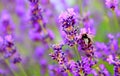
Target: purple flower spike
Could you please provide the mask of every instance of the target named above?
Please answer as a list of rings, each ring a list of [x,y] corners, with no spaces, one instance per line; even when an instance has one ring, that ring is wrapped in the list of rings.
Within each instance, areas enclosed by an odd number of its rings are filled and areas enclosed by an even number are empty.
[[[74,75],[76,76],[80,76],[82,75],[86,76],[91,73],[92,69],[91,67],[94,65],[94,62],[89,60],[87,57],[82,57],[81,61],[77,61],[75,65],[77,66],[74,67],[75,69]]]
[[[107,7],[113,10],[115,10],[118,6],[118,0],[106,0],[106,3],[105,3]]]
[[[10,43],[14,42],[13,41],[13,39],[11,35],[7,35],[6,37],[5,35],[5,40]]]
[[[0,35],[3,35],[4,36],[9,34],[13,34],[14,28],[15,28],[14,24],[13,24],[10,16],[8,12],[7,11],[3,11],[2,14],[0,27],[1,29]]]
[[[60,51],[58,50],[62,50],[62,48],[64,45],[64,43],[59,43],[61,44],[56,44],[52,45],[53,50]]]
[[[51,56],[53,60],[55,60],[61,65],[62,65],[67,62],[67,59],[65,53],[59,50],[57,51],[56,51],[50,54],[50,56]]]
[[[20,56],[18,56],[14,58],[12,62],[15,64],[18,63],[20,63],[22,59],[21,60]]]
[[[29,0],[27,1],[31,2],[32,5],[38,4],[39,0]]]
[[[69,8],[71,9],[67,9],[67,11],[62,13],[59,17],[59,21],[62,26],[61,29],[62,27],[62,29],[65,33],[65,43],[69,45],[69,46],[73,46],[76,42],[76,37],[78,30],[77,26],[76,28],[75,25],[78,19],[78,15],[75,13],[73,8]]]
[[[86,30],[91,32],[93,34],[97,33],[96,32],[94,27],[94,23],[93,19],[90,18],[90,12],[85,12],[87,13],[83,13],[82,23],[83,23],[85,29],[86,27]]]
[[[115,63],[114,59],[116,59],[111,55],[109,55],[107,59],[107,60],[109,63],[110,64],[114,64]]]
[[[98,75],[110,76],[109,72],[108,71],[105,67],[104,64],[101,64],[100,66],[99,64],[100,70],[98,73]]]
[[[112,34],[108,34],[108,38],[110,39],[114,39],[114,36]]]
[[[120,61],[118,56],[109,55],[107,59],[107,61],[108,61],[110,65],[111,63],[114,67],[114,76],[120,76]]]
[[[13,63],[19,63],[21,60],[20,56],[18,55],[17,50],[14,43],[14,39],[13,39],[12,35],[6,35],[4,38],[0,37],[0,52],[2,52],[5,59],[9,59],[12,60]]]
[[[108,45],[110,45],[108,47],[110,48],[111,52],[115,53],[116,52],[120,49],[119,48],[118,40],[117,36],[111,35],[113,34],[108,34],[109,41]]]
[[[33,4],[32,6],[31,4],[30,12],[31,17],[30,18],[31,24],[32,26],[30,31],[29,32],[30,37],[33,41],[37,42],[35,41],[39,41],[43,43],[51,42],[49,41],[53,40],[54,36],[52,31],[46,28],[46,23],[44,19],[42,14],[43,10],[39,7],[39,0],[29,0],[32,5]]]
[[[71,9],[67,9],[67,11],[62,13],[63,14],[60,14],[59,18],[59,22],[60,22],[63,28],[68,28],[68,26],[70,31],[70,26],[74,27],[74,25],[76,22],[78,18],[78,15],[75,13],[73,8],[69,8]]]

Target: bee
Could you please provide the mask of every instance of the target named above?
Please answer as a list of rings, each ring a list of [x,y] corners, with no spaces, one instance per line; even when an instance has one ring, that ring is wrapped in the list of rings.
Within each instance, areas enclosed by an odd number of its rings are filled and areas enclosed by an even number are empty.
[[[85,40],[85,43],[88,44],[92,43],[92,39],[86,34],[83,34],[82,37],[83,40]]]
[[[81,40],[82,44],[81,42],[82,48],[83,50],[88,49],[92,46],[93,41],[91,37],[87,34],[82,34]]]

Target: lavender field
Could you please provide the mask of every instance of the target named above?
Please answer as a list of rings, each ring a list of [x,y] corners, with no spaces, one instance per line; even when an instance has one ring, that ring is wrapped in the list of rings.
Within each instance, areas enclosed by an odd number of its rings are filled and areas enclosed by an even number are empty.
[[[0,0],[0,76],[120,76],[120,0]]]

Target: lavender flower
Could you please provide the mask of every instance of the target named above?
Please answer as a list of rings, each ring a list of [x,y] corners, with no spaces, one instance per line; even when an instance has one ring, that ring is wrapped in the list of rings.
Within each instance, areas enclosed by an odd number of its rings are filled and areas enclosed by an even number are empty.
[[[119,76],[120,74],[120,61],[118,57],[118,56],[109,55],[107,59],[107,60],[109,63],[110,64],[114,65],[114,76]]]
[[[106,3],[105,1],[106,6],[114,11],[118,6],[118,0],[106,0]]]
[[[5,58],[9,58],[10,57],[15,53],[16,53],[16,48],[15,48],[13,43],[13,39],[11,35],[7,35],[9,36],[5,36],[5,40],[4,49],[6,53],[5,54]]]
[[[32,5],[31,4],[30,14],[31,12],[30,16],[31,14],[30,22],[31,20],[31,26],[32,24],[31,30],[29,32],[30,37],[33,41],[37,41],[46,42],[44,43],[49,42],[47,40],[51,41],[52,39],[53,41],[54,36],[51,30],[50,30],[46,28],[46,24],[43,18],[42,13],[43,10],[39,7],[39,1],[37,0],[29,0]]]
[[[15,28],[14,24],[13,24],[9,14],[8,12],[4,10],[2,13],[1,22],[0,26],[1,30],[0,34],[3,35],[13,34],[14,32],[14,28]]]
[[[44,75],[45,75],[48,69],[48,62],[47,64],[48,61],[44,58],[42,58],[39,62],[39,64],[42,70],[41,69],[41,74]]]
[[[109,72],[108,71],[105,67],[104,64],[100,64],[102,65],[99,65],[100,69],[100,71],[98,71],[98,75],[110,76]]]
[[[18,56],[14,56],[13,60],[12,58],[12,63],[17,64],[15,63],[20,63],[22,59],[21,58],[19,55]]]
[[[87,28],[85,29],[89,31],[89,30],[93,33],[91,34],[95,34],[96,30],[95,32],[94,24],[94,20],[90,18],[90,12],[85,12],[87,13],[83,13],[83,15],[82,19],[81,19],[84,26],[84,28]]]
[[[75,22],[76,24],[77,18],[78,17],[76,13],[75,13],[73,8],[69,8],[71,9],[67,9],[67,11],[62,13],[59,17],[59,22],[63,25],[61,26],[66,28],[70,26],[74,26]]]
[[[61,72],[67,72],[68,73],[69,72],[75,75],[76,76],[82,75],[82,74],[86,76],[87,75],[91,72],[89,71],[93,68],[90,68],[96,63],[92,60],[88,60],[90,59],[86,57],[82,57],[82,60],[77,62],[75,62],[75,61],[71,59],[69,61],[69,59],[65,53],[63,52],[62,51],[62,46],[64,45],[61,44],[57,44],[59,45],[53,45],[54,52],[49,55],[51,56],[53,60],[56,60],[59,64],[60,67],[59,67],[61,70]]]
[[[67,62],[67,60],[65,56],[65,54],[66,53],[62,52],[62,46],[64,45],[59,44],[57,45],[53,45],[53,48],[55,51],[49,55],[51,56],[53,60],[55,60],[61,65]]]
[[[115,36],[111,34],[108,34],[109,42],[107,43],[100,42],[96,42],[95,46],[96,44],[96,52],[95,53],[98,58],[102,58],[104,60],[108,57],[106,56],[111,54],[114,55],[118,53],[119,55],[119,49],[118,36],[117,38],[118,35]],[[107,53],[106,54],[106,52],[107,52]]]
[[[79,76],[83,75],[86,76],[91,73],[92,69],[91,67],[95,64],[92,60],[91,62],[87,57],[82,57],[81,61],[77,61],[75,65],[77,65],[73,68],[75,68],[75,74],[74,72],[75,76]]]
[[[112,53],[113,50],[114,54],[116,50],[117,52],[119,49],[119,48],[118,44],[119,46],[117,37],[112,35],[113,34],[108,34],[109,41],[108,45]]]
[[[69,61],[67,56],[63,51],[62,53],[62,48],[63,44],[56,44],[58,45],[53,45],[54,52],[49,55],[51,56],[53,60],[55,60],[59,63],[59,67],[61,70],[61,72],[72,72],[72,68],[74,64],[71,64],[75,62],[71,60],[70,59]]]
[[[58,67],[60,66],[57,65],[49,65],[49,75],[52,76],[68,76],[67,73],[63,72],[61,72],[61,71]]]
[[[96,42],[95,45],[96,48],[95,55],[97,58],[102,58],[104,60],[107,58],[105,57],[111,53],[108,47],[105,43],[101,42]],[[107,52],[107,53],[106,54],[106,52]]]
[[[3,40],[2,38],[0,43],[2,44],[0,51],[1,50],[3,54],[5,59],[8,58],[6,59],[10,58],[13,63],[17,63],[21,61],[21,59],[18,53],[17,52],[16,48],[14,44],[13,37],[10,35],[9,35],[5,36],[5,37]]]
[[[67,56],[66,58],[67,55],[63,52],[62,51],[62,46],[64,45],[61,44],[57,44],[59,45],[53,45],[54,52],[49,55],[51,56],[53,60],[55,60],[59,63],[59,67],[62,73],[63,72],[70,72],[71,68],[70,69],[70,64],[68,64],[69,62]]]
[[[75,23],[76,23],[78,19],[78,15],[75,13],[73,8],[69,8],[71,9],[67,9],[67,11],[62,13],[61,15],[60,13],[59,20],[59,21],[62,26],[61,28],[62,28],[66,35],[65,40],[65,41],[68,45],[73,46],[76,42],[76,35],[78,31],[79,30],[75,27]]]
[[[93,76],[111,76],[111,71],[106,67],[111,66],[113,66],[114,76],[120,76],[120,57],[119,59],[120,53],[120,32],[116,34],[113,30],[109,25],[110,24],[111,26],[115,22],[115,27],[120,27],[120,26],[116,25],[119,23],[119,19],[120,18],[116,17],[120,15],[119,2],[119,0],[103,0],[97,1],[90,3],[90,1],[86,0],[77,1],[81,6],[79,11],[79,6],[80,5],[75,5],[76,1],[75,0],[68,2],[66,2],[70,0],[62,0],[58,1],[48,0],[26,0],[28,1],[22,0],[0,0],[0,11],[2,11],[0,14],[0,70],[0,76],[8,76],[6,75],[13,76],[19,76],[18,74],[25,76],[29,75],[30,76],[38,75],[43,76],[89,76],[89,74],[93,74]],[[102,8],[100,8],[100,12],[94,12],[98,9],[93,9],[95,5],[91,5],[93,4],[97,5],[100,1],[100,5],[97,6],[101,7],[102,1],[105,4],[108,9],[111,9],[114,16],[110,16],[110,20],[108,16],[105,16],[108,10],[102,10]],[[61,8],[65,9],[70,6],[71,7],[71,5],[76,8],[69,8],[65,11],[60,14],[58,20],[57,18],[59,11]],[[106,38],[99,38],[99,36],[103,35],[108,34],[108,39]],[[21,53],[24,53],[24,58],[21,58],[21,55],[19,54],[19,50],[21,50]],[[53,51],[47,56],[50,50],[51,51],[52,51],[50,47],[49,47],[52,43],[53,45],[52,46]],[[22,65],[16,65],[16,64],[21,62],[22,59],[24,63]],[[63,40],[58,40],[61,39],[58,35],[59,34],[63,35],[62,36]],[[97,30],[97,35],[98,37],[95,37],[95,44],[94,41],[94,37],[96,33]],[[109,30],[106,32],[108,33],[100,32],[104,30]],[[54,33],[56,34],[56,40],[54,40]],[[96,40],[100,40],[100,41],[104,40],[106,42],[99,42]],[[51,59],[55,61],[56,62],[52,62],[49,58],[49,55]],[[108,31],[112,31],[113,34],[109,34]],[[111,65],[106,66],[106,62],[107,62]],[[11,21],[15,21],[16,27],[15,27],[13,22]],[[21,40],[16,40],[16,36]],[[94,21],[92,18],[99,19]],[[57,44],[53,44],[58,41],[58,42],[61,42]],[[26,36],[26,33],[29,34],[29,37]],[[101,26],[95,27],[96,24]],[[95,11],[89,11],[88,9],[93,10]],[[20,42],[20,44],[18,42],[16,45],[16,41]],[[28,41],[30,37],[31,41]],[[86,13],[82,11],[87,11]],[[112,21],[114,17],[114,22]],[[53,34],[52,29],[54,32]],[[93,15],[90,14],[93,13]],[[58,28],[58,30],[55,29]],[[15,8],[13,9],[10,8]],[[2,9],[7,9],[5,10]],[[97,22],[102,22],[100,23]],[[30,69],[32,68],[33,70]]]
[[[97,66],[95,71],[94,69],[90,72],[95,76],[110,76],[110,74],[104,65],[105,64],[100,64],[98,67]]]
[[[38,4],[39,2],[39,0],[28,0],[32,3],[30,4]]]

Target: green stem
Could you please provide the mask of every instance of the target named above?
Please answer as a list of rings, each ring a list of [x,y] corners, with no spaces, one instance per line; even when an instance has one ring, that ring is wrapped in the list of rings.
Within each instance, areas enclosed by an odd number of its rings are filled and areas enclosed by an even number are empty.
[[[80,11],[80,15],[81,17],[83,12],[81,11],[83,11],[82,8],[82,0],[77,0],[77,4],[79,4]],[[83,27],[83,25],[84,24],[80,23],[79,27]]]
[[[49,63],[52,64],[53,64],[53,59],[52,61],[50,55],[49,57],[48,60],[49,58]],[[49,54],[53,52],[53,50],[54,49],[50,48],[49,48],[48,52],[49,50],[48,54]]]
[[[115,32],[118,32],[119,30],[119,25],[116,15],[115,11],[112,11],[114,19],[115,27],[116,28]],[[113,25],[113,27],[114,27],[114,26]]]
[[[82,15],[82,0],[78,0],[80,11],[80,15]]]
[[[53,50],[50,46],[49,51],[49,53],[53,52]]]
[[[73,75],[69,72],[68,71],[68,76],[72,76]]]
[[[14,76],[18,76],[18,74],[9,66],[9,62],[6,58],[5,61],[6,65],[7,64]]]
[[[49,76],[49,73],[47,68],[47,71],[45,75],[45,76]]]
[[[40,76],[41,74],[41,66],[37,63],[34,64],[37,65],[33,67],[33,66],[31,67],[35,68],[33,69],[35,76]]]
[[[80,60],[81,59],[80,56],[79,51],[78,53],[77,45],[74,46],[74,51],[76,56],[75,60]]]
[[[26,72],[25,72],[21,63],[18,63],[18,66],[23,75],[23,76],[27,76]]]

